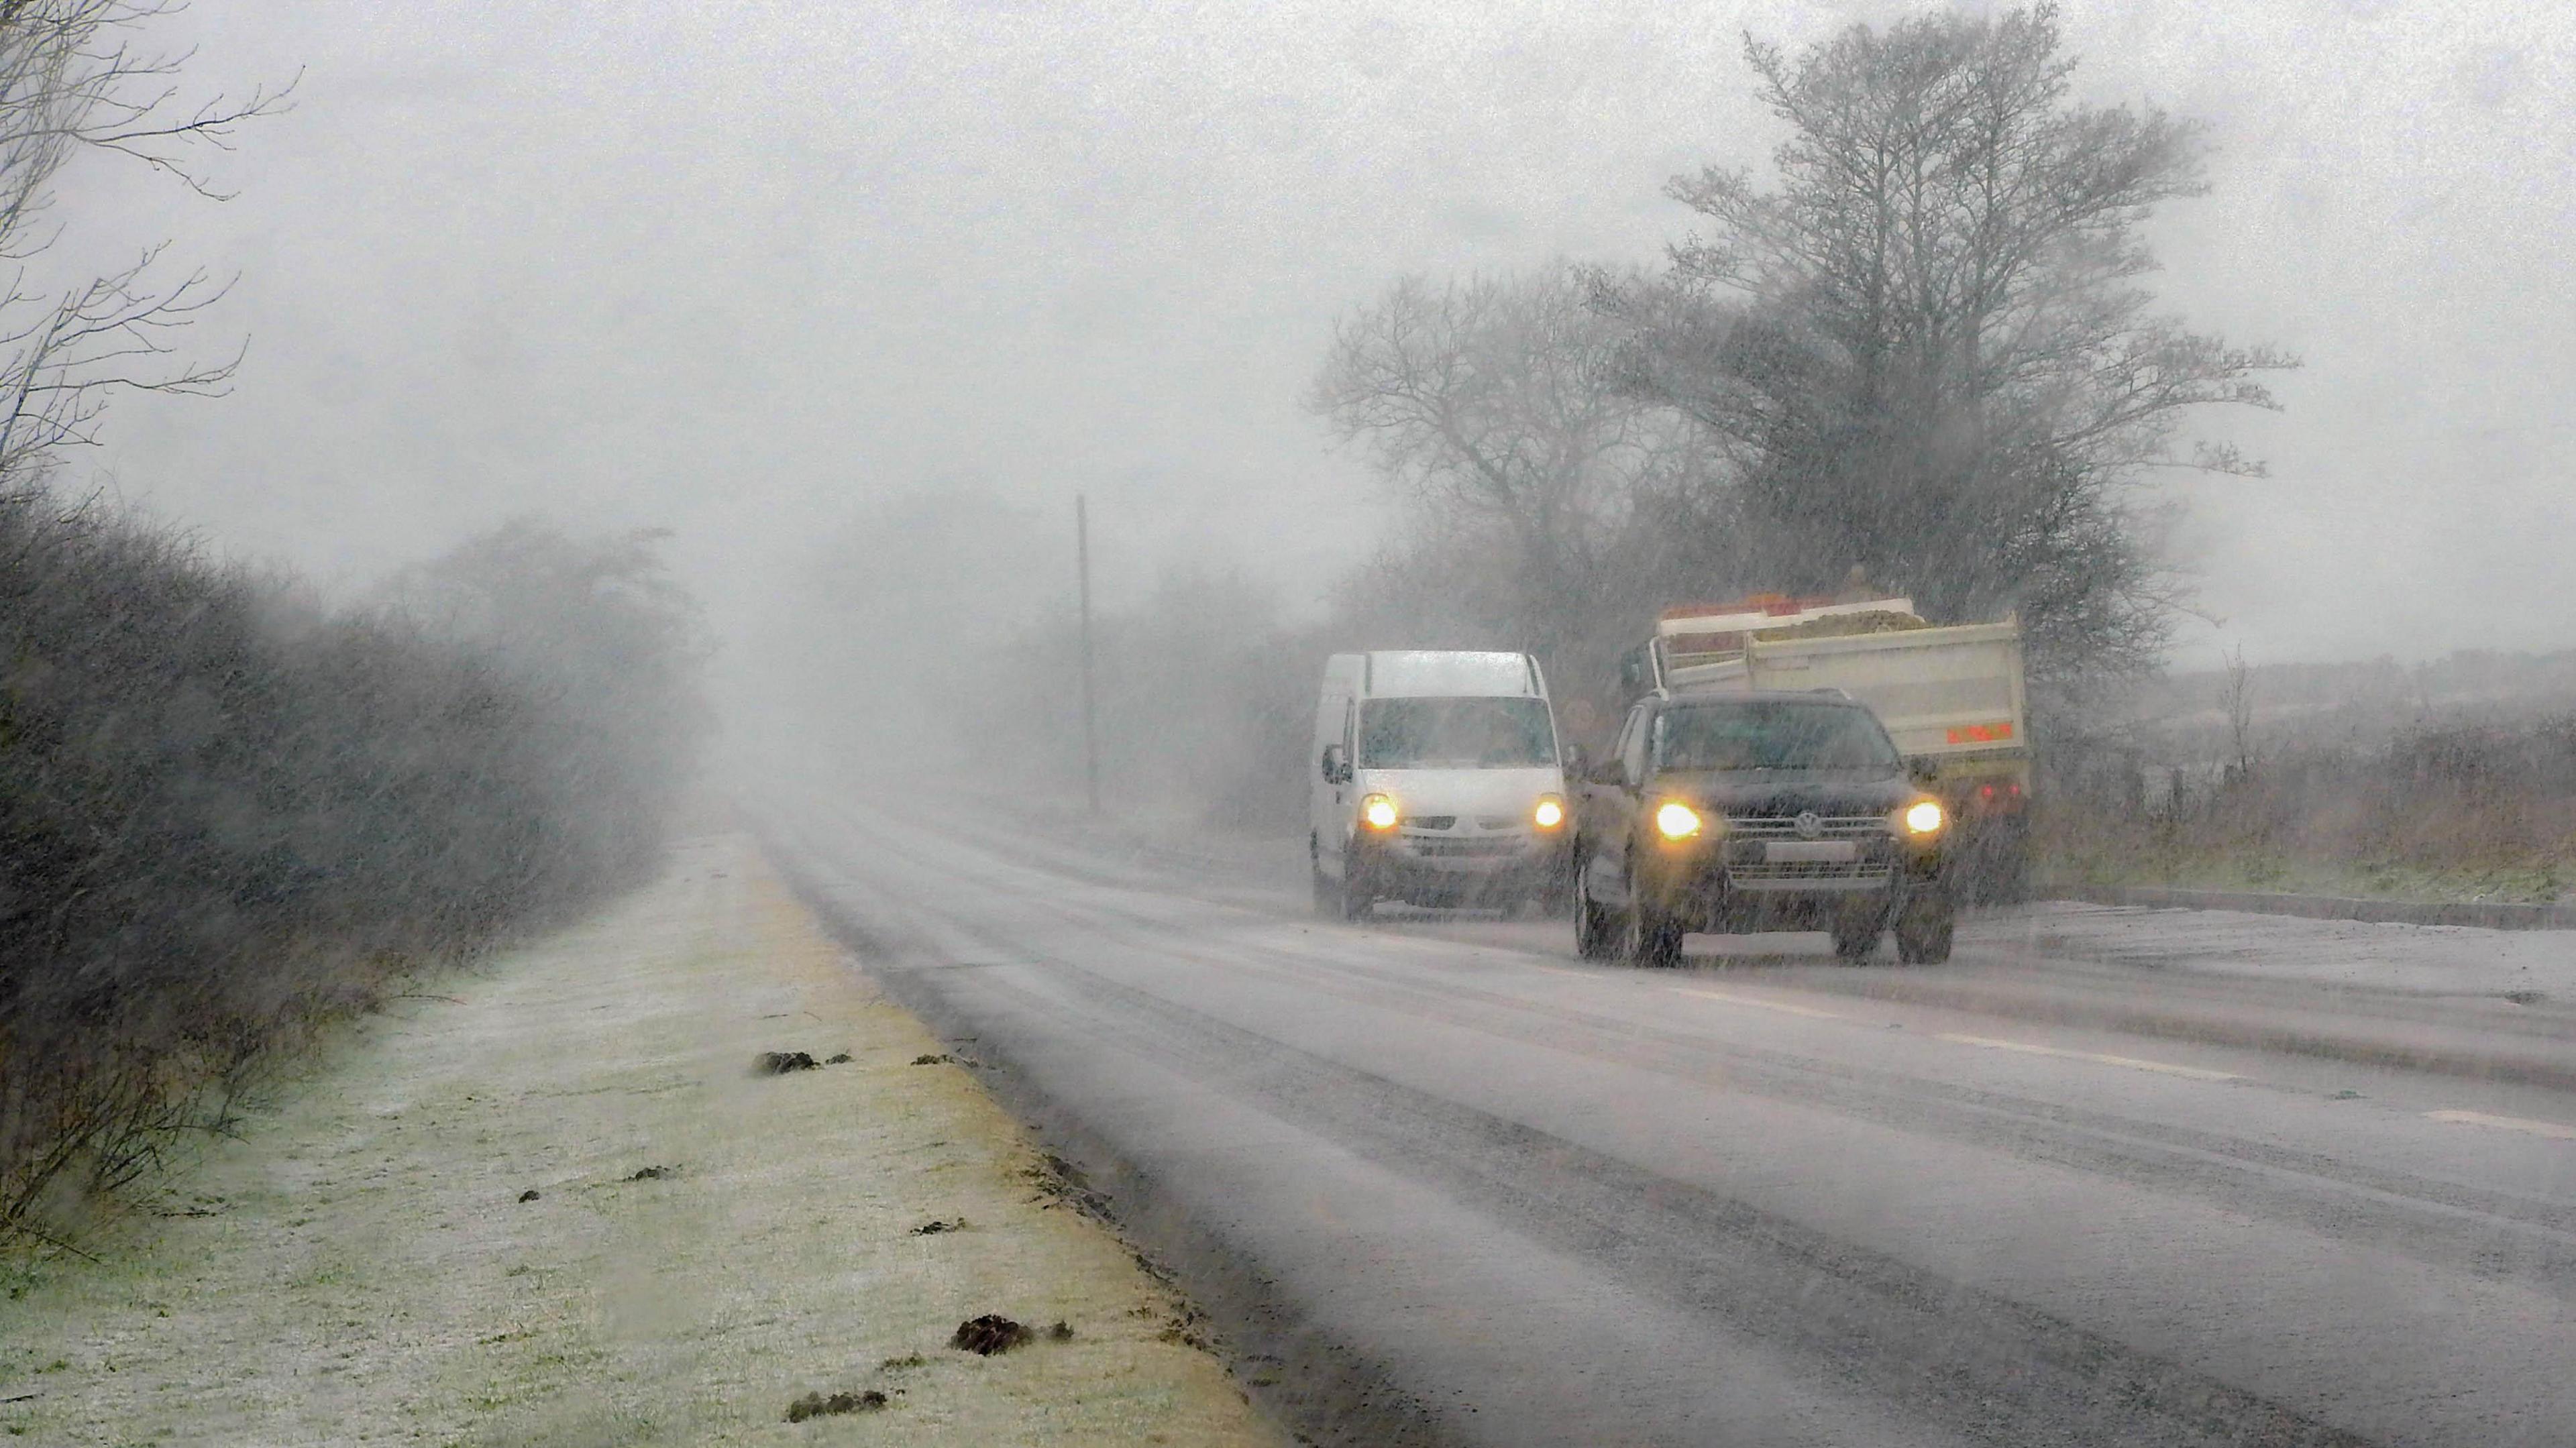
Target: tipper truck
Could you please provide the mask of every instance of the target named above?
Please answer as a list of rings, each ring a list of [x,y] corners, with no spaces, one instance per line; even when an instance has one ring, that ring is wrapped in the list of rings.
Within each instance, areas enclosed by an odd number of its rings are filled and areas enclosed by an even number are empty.
[[[2027,870],[2026,822],[2032,784],[2021,639],[2017,621],[1934,627],[1916,613],[1911,598],[1802,599],[1773,594],[1710,605],[1686,605],[1664,611],[1651,638],[1622,658],[1621,676],[1631,695],[1717,691],[1835,693],[1866,705],[1876,714],[1922,784],[1948,807],[1957,830],[1950,857],[1963,887],[1979,897],[2011,896],[2021,890]]]

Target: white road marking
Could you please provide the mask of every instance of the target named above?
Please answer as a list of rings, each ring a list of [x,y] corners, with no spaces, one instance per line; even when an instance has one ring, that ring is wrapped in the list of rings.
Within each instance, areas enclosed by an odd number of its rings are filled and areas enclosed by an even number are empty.
[[[2044,1056],[2087,1061],[2155,1072],[2204,1081],[2224,1081],[2243,1079],[2235,1073],[2114,1055],[2065,1049],[2027,1043],[1957,1034],[1941,1033],[1936,1039],[1959,1044]]]
[[[1698,998],[1754,1007],[1807,1017],[1825,1019],[1846,1019],[1837,1012],[1770,1001],[1728,993],[1685,987],[1672,987],[1675,993]]]
[[[2465,1110],[2437,1110],[2424,1114],[2433,1120],[2524,1132],[2554,1139],[2576,1141],[2576,1126],[2532,1119],[2506,1117]]]

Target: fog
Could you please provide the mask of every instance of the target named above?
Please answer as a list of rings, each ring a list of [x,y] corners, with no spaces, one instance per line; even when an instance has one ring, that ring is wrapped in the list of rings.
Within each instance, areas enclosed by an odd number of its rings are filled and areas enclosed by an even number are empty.
[[[1359,449],[1337,449],[1297,401],[1338,316],[1400,273],[1518,269],[1553,258],[1650,263],[1689,226],[1664,181],[1708,162],[1760,165],[1780,130],[1750,99],[1741,30],[1796,46],[1897,5],[860,6],[789,1],[740,7],[202,4],[164,29],[199,46],[191,82],[238,89],[302,72],[293,112],[250,128],[210,169],[232,201],[212,206],[108,156],[84,160],[63,187],[74,245],[104,255],[168,237],[176,257],[240,279],[198,340],[251,348],[229,399],[131,401],[72,475],[195,528],[225,552],[280,559],[350,589],[521,511],[610,526],[663,525],[719,624],[740,631],[811,539],[892,495],[970,480],[1068,528],[1072,494],[1091,495],[1104,602],[1135,598],[1176,561],[1249,568],[1302,608],[1372,549],[1387,514]],[[2558,241],[2571,221],[2570,41],[2540,4],[2303,4],[2070,4],[2064,22],[2086,97],[2159,102],[2210,127],[2213,191],[2156,219],[2160,298],[2200,329],[2289,348],[2307,364],[2277,383],[2286,412],[2218,420],[2273,470],[2269,480],[2177,479],[2199,608],[2176,653],[2204,666],[2230,645],[2270,661],[2564,646],[2571,611],[2555,581],[2576,535],[2563,387],[2575,325]]]
[[[910,1442],[2560,1443],[2576,1414],[2576,950],[2576,738],[2576,426],[2570,423],[2576,52],[2559,9],[2525,1],[1858,0],[1324,0],[1301,4],[36,0],[0,25],[0,703],[0,1438],[268,1443],[408,1431],[439,1442],[752,1441],[785,1422]]]

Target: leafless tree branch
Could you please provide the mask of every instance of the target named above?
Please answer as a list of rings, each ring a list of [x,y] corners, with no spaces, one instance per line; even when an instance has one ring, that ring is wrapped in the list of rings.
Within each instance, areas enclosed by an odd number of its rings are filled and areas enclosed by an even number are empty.
[[[200,270],[164,277],[162,246],[148,247],[135,262],[56,292],[30,286],[26,264],[54,249],[62,230],[48,220],[54,182],[64,166],[85,153],[139,161],[207,199],[226,199],[196,162],[209,151],[229,151],[242,124],[286,110],[296,83],[189,102],[178,77],[194,53],[147,51],[139,43],[152,24],[185,8],[181,0],[0,0],[0,256],[22,265],[0,299],[0,492],[31,486],[61,449],[96,441],[95,424],[115,395],[134,391],[204,397],[223,393],[237,373],[243,351],[212,363],[190,359],[181,346],[187,332],[229,289]]]

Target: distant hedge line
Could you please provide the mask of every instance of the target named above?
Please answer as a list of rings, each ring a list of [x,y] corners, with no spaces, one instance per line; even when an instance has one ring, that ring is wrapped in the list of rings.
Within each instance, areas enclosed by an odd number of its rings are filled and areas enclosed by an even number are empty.
[[[406,577],[399,596],[364,610],[326,610],[287,580],[215,564],[166,532],[24,491],[0,497],[0,1224],[27,1235],[72,1218],[82,1195],[128,1182],[194,1131],[222,1127],[233,1092],[319,1023],[370,1007],[420,964],[486,949],[511,931],[564,916],[649,869],[704,714],[694,692],[695,618],[642,537],[585,542],[518,524]]]
[[[2515,900],[2561,899],[2576,864],[2576,715],[2558,713],[2533,717],[2435,719],[2408,723],[2377,739],[2275,738],[2258,758],[2172,772],[2154,788],[2134,760],[2109,751],[2087,758],[2070,749],[2042,759],[2055,767],[2054,790],[2046,790],[2046,843],[2060,869],[2098,878],[2168,879],[2198,862],[2232,861],[2240,869],[2284,875],[2303,863],[2341,866],[2398,880],[2452,877]]]

